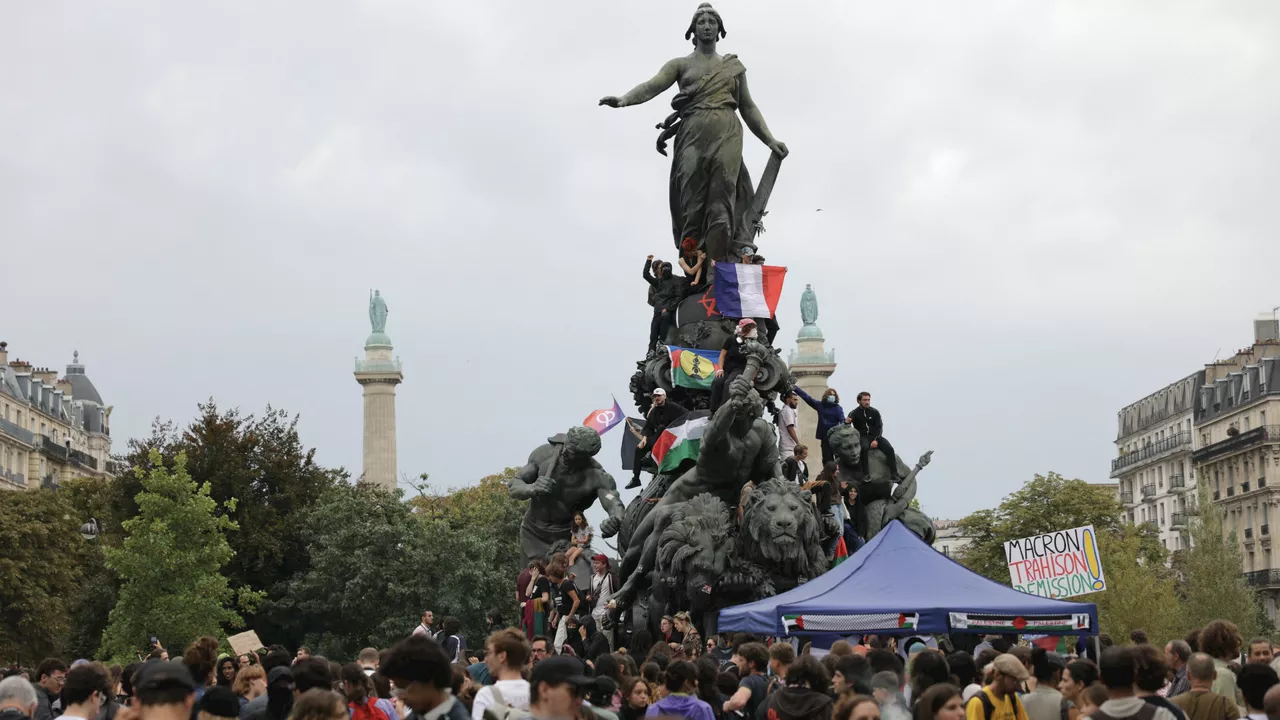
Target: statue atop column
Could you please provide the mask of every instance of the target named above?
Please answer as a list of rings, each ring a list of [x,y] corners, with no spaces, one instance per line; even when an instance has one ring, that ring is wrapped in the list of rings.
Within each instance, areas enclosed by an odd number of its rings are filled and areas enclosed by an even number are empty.
[[[369,307],[369,315],[373,333],[384,333],[388,314],[388,309],[384,299],[380,296],[380,291],[374,290],[370,296]]]
[[[700,4],[684,37],[695,45],[693,53],[667,61],[655,76],[620,97],[606,96],[598,104],[616,108],[647,103],[677,82],[680,90],[672,101],[673,112],[659,127],[658,151],[666,156],[666,139],[676,138],[669,182],[669,199],[675,247],[679,248],[684,238],[694,238],[713,261],[738,260],[743,243],[754,238],[781,158],[788,154],[787,146],[772,135],[748,88],[745,68],[736,55],[717,53],[717,41],[726,35],[724,22],[709,2]],[[774,153],[759,190],[753,188],[742,158],[742,126],[738,114],[754,135]]]
[[[806,288],[801,297],[801,310],[802,322],[804,326],[811,326],[815,325],[818,318],[818,307],[816,295],[812,288],[811,284],[806,284]]]

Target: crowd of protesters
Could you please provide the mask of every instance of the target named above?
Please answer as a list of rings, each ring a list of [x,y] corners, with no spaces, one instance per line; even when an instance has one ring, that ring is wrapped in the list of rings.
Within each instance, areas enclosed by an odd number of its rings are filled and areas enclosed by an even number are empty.
[[[580,615],[564,642],[505,625],[494,612],[483,647],[471,648],[452,616],[438,622],[429,610],[407,639],[386,650],[367,648],[346,664],[312,654],[305,646],[292,653],[276,645],[262,655],[218,655],[219,640],[202,637],[173,659],[159,646],[145,660],[118,668],[80,659],[69,665],[50,657],[33,669],[11,668],[0,683],[0,720],[484,720],[576,720],[649,718],[809,720],[1280,720],[1280,663],[1271,640],[1259,637],[1246,644],[1233,624],[1219,620],[1159,649],[1138,630],[1123,647],[1104,636],[1064,653],[1014,643],[1016,637],[989,636],[968,652],[915,636],[900,646],[894,638],[870,636],[837,641],[827,650],[743,634],[702,637],[685,614],[662,618],[658,636],[640,630],[616,650],[593,630],[582,631],[591,615]]]

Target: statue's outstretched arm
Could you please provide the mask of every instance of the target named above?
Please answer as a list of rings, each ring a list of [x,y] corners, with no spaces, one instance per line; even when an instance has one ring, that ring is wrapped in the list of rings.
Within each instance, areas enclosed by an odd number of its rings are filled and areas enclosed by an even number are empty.
[[[785,158],[789,152],[785,145],[777,140],[771,133],[763,116],[750,94],[745,72],[738,77],[738,95],[739,111],[746,126],[758,139],[778,155]]]
[[[640,104],[644,103],[656,97],[677,81],[682,61],[681,57],[666,62],[655,76],[649,80],[641,83],[621,97],[607,96],[600,100],[598,104],[617,108]]]

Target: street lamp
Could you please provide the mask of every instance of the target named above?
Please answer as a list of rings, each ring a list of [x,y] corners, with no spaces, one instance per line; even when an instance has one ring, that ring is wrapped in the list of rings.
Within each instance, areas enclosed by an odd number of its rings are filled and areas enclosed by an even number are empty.
[[[100,527],[96,519],[90,517],[89,521],[80,526],[79,533],[85,541],[96,541],[100,534]]]

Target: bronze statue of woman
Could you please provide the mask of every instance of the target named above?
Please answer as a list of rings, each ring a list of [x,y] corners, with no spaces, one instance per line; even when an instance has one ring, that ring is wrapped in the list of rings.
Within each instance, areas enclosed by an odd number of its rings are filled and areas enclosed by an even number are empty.
[[[692,39],[696,49],[691,54],[667,61],[655,76],[620,97],[606,96],[598,103],[616,108],[646,103],[677,82],[680,90],[671,103],[674,112],[660,127],[664,131],[658,142],[658,151],[665,155],[665,140],[674,133],[675,145],[668,188],[675,246],[679,247],[684,238],[693,237],[713,260],[737,260],[739,249],[730,247],[745,222],[743,218],[755,194],[742,160],[742,128],[737,112],[755,136],[781,158],[788,154],[787,147],[773,136],[749,92],[744,67],[734,54],[718,55],[716,42],[727,34],[720,16],[708,2],[700,4],[684,37]]]

